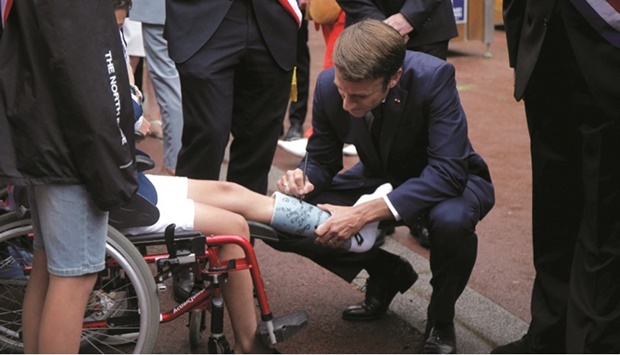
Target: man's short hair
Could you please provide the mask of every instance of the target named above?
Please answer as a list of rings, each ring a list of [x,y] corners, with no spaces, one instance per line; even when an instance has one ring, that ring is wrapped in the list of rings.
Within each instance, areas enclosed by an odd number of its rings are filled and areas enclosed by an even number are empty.
[[[372,19],[366,19],[348,27],[340,34],[335,45],[333,53],[333,62],[343,80],[357,82],[370,79],[384,78],[386,84],[393,75],[403,66],[406,50],[405,41],[398,31],[383,22]]]

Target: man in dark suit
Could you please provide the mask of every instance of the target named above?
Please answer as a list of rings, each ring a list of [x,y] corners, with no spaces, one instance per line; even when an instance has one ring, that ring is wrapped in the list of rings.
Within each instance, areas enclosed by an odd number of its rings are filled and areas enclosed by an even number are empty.
[[[231,145],[227,180],[236,182],[257,192],[266,193],[268,176],[288,102],[293,68],[296,58],[296,38],[301,16],[295,0],[275,0],[253,1],[248,0],[212,1],[167,0],[165,31],[170,57],[176,63],[181,80],[184,123],[182,145],[177,164],[177,175],[200,179],[219,180],[220,169],[231,132],[234,139]]]
[[[534,264],[536,271],[531,301],[532,319],[527,333],[521,340],[493,349],[497,353],[620,353],[620,207],[620,87],[620,40],[613,45],[594,29],[587,20],[593,8],[582,0],[560,1],[505,1],[503,5],[510,64],[515,70],[515,99],[523,99],[530,134],[533,178],[533,234]],[[604,1],[593,1],[596,6],[610,6]],[[616,39],[620,38],[620,32],[616,31]]]
[[[448,353],[456,351],[453,319],[456,301],[466,286],[476,258],[477,248],[476,224],[488,213],[494,203],[494,193],[488,169],[484,161],[473,149],[468,138],[466,118],[456,89],[454,68],[451,64],[420,52],[406,51],[402,36],[391,27],[377,20],[364,20],[343,30],[333,51],[334,67],[321,73],[317,79],[313,109],[313,133],[308,142],[307,180],[303,175],[303,164],[297,169],[289,171],[276,183],[281,192],[296,196],[306,195],[309,201],[330,212],[332,216],[316,230],[317,238],[284,238],[272,247],[306,256],[350,283],[363,268],[369,273],[365,299],[361,304],[349,307],[343,312],[343,319],[353,321],[374,320],[384,315],[397,292],[405,292],[418,279],[410,264],[398,256],[377,247],[358,255],[338,248],[370,222],[385,221],[413,226],[422,214],[426,213],[430,230],[431,251],[430,258],[433,292],[428,309],[428,319],[423,351],[429,353]],[[345,172],[339,173],[343,166],[341,151],[345,143],[355,144],[361,162]],[[360,195],[370,193],[387,181],[395,188],[384,197],[353,206]]]
[[[346,27],[366,18],[371,18],[383,21],[395,28],[401,35],[407,39],[407,49],[423,52],[445,60],[447,56],[448,44],[450,39],[458,36],[451,0],[338,0],[339,4],[346,13]]]

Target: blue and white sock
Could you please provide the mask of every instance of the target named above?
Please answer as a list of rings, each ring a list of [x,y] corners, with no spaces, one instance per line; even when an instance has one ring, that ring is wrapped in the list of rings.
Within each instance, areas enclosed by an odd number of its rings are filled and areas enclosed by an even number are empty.
[[[344,243],[342,247],[352,252],[359,253],[367,251],[374,246],[379,231],[378,229],[379,221],[367,224],[356,234]],[[380,186],[371,194],[363,195],[358,199],[354,205],[358,205],[378,198],[381,198],[393,190],[392,184],[387,183]]]

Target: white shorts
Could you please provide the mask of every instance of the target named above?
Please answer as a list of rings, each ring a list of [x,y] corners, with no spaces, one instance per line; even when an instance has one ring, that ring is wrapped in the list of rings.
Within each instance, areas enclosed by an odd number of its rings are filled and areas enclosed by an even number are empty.
[[[160,213],[159,220],[154,224],[150,226],[123,229],[122,233],[130,235],[158,233],[163,233],[166,227],[172,223],[176,224],[176,231],[190,231],[194,229],[195,204],[193,200],[187,198],[188,186],[188,179],[185,177],[167,176],[146,174],[146,176],[153,184],[157,192],[157,207]]]

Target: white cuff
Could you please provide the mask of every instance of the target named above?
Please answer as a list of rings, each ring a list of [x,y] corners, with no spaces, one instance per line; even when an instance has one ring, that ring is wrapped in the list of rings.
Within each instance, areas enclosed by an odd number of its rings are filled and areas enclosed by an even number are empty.
[[[396,221],[400,221],[401,219],[400,215],[399,214],[390,201],[387,195],[384,195],[383,198],[388,207],[392,213]]]

